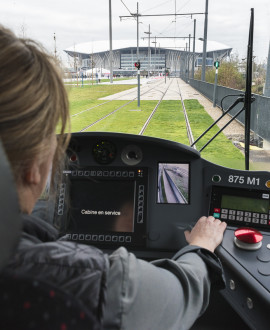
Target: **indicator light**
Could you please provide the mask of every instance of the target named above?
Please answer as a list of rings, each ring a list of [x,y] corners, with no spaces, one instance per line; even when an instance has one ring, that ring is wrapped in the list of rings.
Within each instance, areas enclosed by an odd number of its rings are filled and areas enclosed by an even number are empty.
[[[74,162],[78,159],[77,158],[76,154],[72,154],[70,157],[70,161]]]
[[[268,180],[267,182],[266,180],[265,186],[268,188],[270,188],[270,180]]]
[[[135,62],[134,65],[139,71],[140,68],[140,62]]]
[[[220,62],[219,61],[215,61],[214,64],[215,68],[218,69],[220,65]]]
[[[212,180],[213,182],[217,183],[221,181],[221,177],[218,175],[213,175]]]

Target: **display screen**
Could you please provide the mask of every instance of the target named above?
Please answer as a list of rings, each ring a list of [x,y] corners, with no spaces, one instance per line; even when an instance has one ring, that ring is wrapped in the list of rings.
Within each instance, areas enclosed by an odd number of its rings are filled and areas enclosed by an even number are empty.
[[[121,181],[89,179],[76,179],[71,182],[71,199],[70,212],[69,231],[92,232],[134,232],[134,227],[135,189],[136,181]]]
[[[228,195],[222,195],[221,202],[221,208],[228,209],[233,209],[251,212],[264,213],[268,213],[269,205],[269,200],[267,199],[261,199],[238,196]]]
[[[185,163],[179,164],[181,163],[158,163],[158,188],[157,203],[174,204],[189,204],[189,182],[190,178],[189,169],[189,164]]]

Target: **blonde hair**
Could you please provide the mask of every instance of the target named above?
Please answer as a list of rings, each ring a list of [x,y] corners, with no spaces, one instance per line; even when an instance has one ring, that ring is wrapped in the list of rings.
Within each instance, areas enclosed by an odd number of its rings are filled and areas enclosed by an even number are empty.
[[[49,149],[48,142],[50,137],[55,133],[57,125],[60,124],[58,143],[57,150],[55,156],[54,165],[56,165],[66,147],[70,135],[64,135],[67,125],[69,128],[69,112],[68,99],[61,75],[52,56],[48,55],[42,47],[42,46],[30,39],[22,39],[18,38],[9,30],[0,25],[0,136],[11,165],[15,177],[16,183],[20,182],[22,173],[37,156],[47,157]]]

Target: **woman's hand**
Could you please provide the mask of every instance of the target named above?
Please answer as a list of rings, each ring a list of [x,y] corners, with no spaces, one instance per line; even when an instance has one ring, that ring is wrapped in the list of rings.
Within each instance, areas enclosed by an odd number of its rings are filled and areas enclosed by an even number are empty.
[[[224,222],[219,221],[221,220],[216,219],[212,216],[207,217],[203,216],[198,221],[191,231],[185,231],[185,235],[187,242],[191,245],[196,245],[209,250],[213,253],[216,248],[222,241],[224,232],[226,228],[227,224]]]

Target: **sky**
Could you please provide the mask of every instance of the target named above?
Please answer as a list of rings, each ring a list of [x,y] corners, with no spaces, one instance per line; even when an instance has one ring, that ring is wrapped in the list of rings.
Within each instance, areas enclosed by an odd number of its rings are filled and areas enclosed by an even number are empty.
[[[34,39],[42,43],[50,52],[54,52],[55,47],[63,62],[67,63],[68,56],[62,51],[77,44],[91,41],[108,40],[108,50],[109,48],[109,0],[0,0],[0,23],[11,29],[18,35]],[[233,48],[233,53],[238,55],[240,60],[246,57],[251,7],[254,8],[254,51],[255,61],[260,63],[265,61],[268,55],[270,36],[270,0],[208,0],[208,26],[207,39],[219,42]],[[193,14],[193,15],[145,17],[141,16],[139,26],[140,38],[145,37],[150,25],[151,36],[162,37],[183,37],[191,34],[193,37],[194,19],[196,19],[196,38],[202,38],[204,33],[205,7],[206,0],[138,0],[139,14],[143,15],[168,14]],[[137,26],[134,17],[120,19],[120,16],[131,16],[130,13],[137,13],[137,1],[131,0],[111,0],[112,6],[112,34],[114,40],[129,40],[137,38]],[[172,48],[177,42],[172,38]],[[162,39],[157,39],[162,48]],[[54,39],[54,33],[56,37],[56,43]]]

